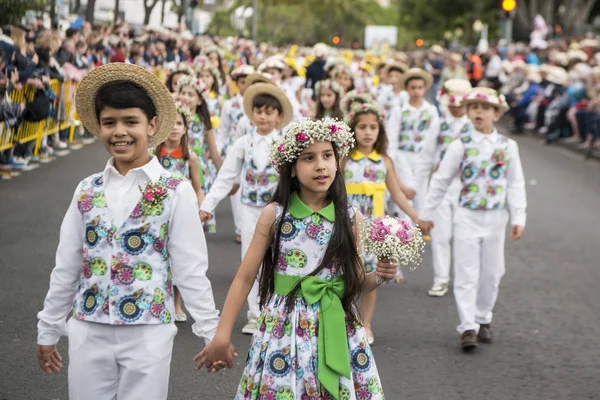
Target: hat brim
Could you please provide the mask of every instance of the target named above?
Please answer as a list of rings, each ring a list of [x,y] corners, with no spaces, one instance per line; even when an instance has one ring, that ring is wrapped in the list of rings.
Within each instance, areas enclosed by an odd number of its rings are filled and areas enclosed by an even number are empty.
[[[243,99],[244,112],[250,119],[254,110],[252,105],[255,97],[259,95],[266,94],[275,97],[280,103],[282,107],[282,119],[276,126],[277,129],[282,129],[290,123],[293,117],[293,109],[291,103],[285,93],[277,86],[272,83],[256,83],[246,89]]]
[[[510,106],[507,104],[498,104],[487,101],[485,101],[481,99],[463,99],[462,101],[462,105],[466,107],[470,104],[474,104],[476,103],[483,104],[487,104],[497,109],[503,114],[510,110]]]
[[[387,75],[390,71],[394,70],[398,71],[402,74],[403,74],[408,70],[408,66],[404,65],[400,63],[396,62],[396,63],[387,64],[384,68],[384,73]]]
[[[433,76],[429,73],[425,71],[411,71],[409,70],[403,74],[400,80],[400,85],[405,91],[406,87],[406,82],[413,79],[421,79],[425,82],[426,90],[430,89],[433,84]]]
[[[251,74],[246,77],[246,85],[248,86],[252,85],[256,83],[261,83],[274,84],[274,82],[270,79],[259,73],[256,72]]]
[[[154,147],[165,141],[171,132],[175,123],[177,114],[174,100],[166,87],[159,78],[144,68],[135,65],[122,63],[110,63],[103,66],[96,68],[87,74],[78,86],[76,96],[76,108],[78,116],[85,128],[96,137],[100,137],[100,127],[95,108],[96,97],[100,89],[109,83],[120,82],[130,82],[137,85],[147,92],[155,108],[157,115],[157,128],[155,134],[148,139],[148,147]]]

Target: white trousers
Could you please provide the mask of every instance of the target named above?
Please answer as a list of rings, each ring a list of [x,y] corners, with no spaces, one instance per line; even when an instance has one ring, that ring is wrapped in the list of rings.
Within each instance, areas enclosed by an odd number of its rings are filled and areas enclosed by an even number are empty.
[[[506,210],[492,210],[478,211],[459,207],[455,214],[454,235],[454,294],[460,321],[457,331],[461,334],[468,330],[479,331],[479,324],[489,324],[492,320],[494,306],[497,298],[500,281],[505,272],[504,247],[508,214]]]
[[[81,321],[71,318],[68,323],[69,353],[68,379],[70,400],[145,400],[149,399],[160,400],[167,400],[173,341],[178,329],[174,324],[118,326]]]
[[[234,195],[230,196],[229,195],[230,199],[232,211],[235,230],[235,235],[241,235],[241,217],[240,213],[241,203],[241,187]]]
[[[260,216],[262,212],[262,208],[254,207],[240,203],[241,234],[241,258],[243,259],[249,247],[257,225]],[[259,286],[258,281],[255,281],[247,300],[248,304],[248,311],[247,316],[248,320],[253,319],[258,319],[260,314],[259,301]]]
[[[434,284],[447,283],[450,281],[450,270],[452,257],[451,246],[451,242],[453,235],[454,215],[458,207],[458,201],[461,188],[461,184],[459,179],[455,179],[450,186],[442,202],[436,209],[433,215],[434,228],[431,232],[431,246],[434,275]]]
[[[416,211],[419,212],[425,200],[426,192],[427,182],[415,182],[415,163],[419,153],[397,150],[396,151],[394,157],[395,168],[398,177],[405,185],[411,188],[416,192],[414,200],[412,200],[412,204]],[[392,213],[396,213],[400,218],[406,218],[406,214],[392,201],[390,199],[389,209]]]

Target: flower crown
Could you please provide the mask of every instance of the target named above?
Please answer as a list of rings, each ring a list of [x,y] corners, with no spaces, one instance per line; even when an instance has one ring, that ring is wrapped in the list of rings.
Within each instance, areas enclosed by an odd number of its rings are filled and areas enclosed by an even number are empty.
[[[184,62],[179,62],[171,67],[168,72],[171,74],[178,72],[184,72],[189,75],[193,75],[194,70],[193,69],[190,65]]]
[[[220,59],[224,57],[224,53],[222,49],[219,47],[215,45],[210,45],[205,47],[204,47],[201,53],[206,56],[207,56],[212,53],[215,52],[219,55]]]
[[[354,119],[358,114],[371,113],[375,114],[380,124],[384,124],[386,116],[382,108],[373,102],[368,102],[364,104],[355,104],[351,107],[350,111],[347,116],[347,123]]]
[[[196,69],[196,74],[198,75],[203,71],[209,71],[213,77],[219,87],[222,85],[220,74],[221,73],[210,64],[205,64],[203,65],[198,65]]]
[[[183,116],[185,120],[188,125],[191,121],[193,116],[191,110],[180,102],[176,101],[175,103],[177,112]]]
[[[347,93],[343,98],[340,104],[341,110],[343,111],[344,115],[348,114],[355,103],[365,104],[375,101],[370,93],[356,89]]]
[[[198,93],[202,98],[204,102],[208,99],[209,90],[206,86],[201,80],[190,75],[185,75],[178,80],[177,87],[177,92],[180,93],[182,88],[186,86],[192,86]]]
[[[352,79],[353,75],[349,66],[345,64],[339,64],[334,67],[332,75],[332,78],[335,79],[341,74],[344,73],[348,75],[349,75]]]
[[[335,146],[340,159],[346,157],[353,147],[355,142],[352,131],[344,122],[337,120],[321,120],[315,121],[306,118],[292,124],[283,137],[272,145],[270,155],[272,165],[279,171],[281,166],[285,163],[293,163],[304,149],[317,141],[329,141]]]
[[[317,82],[315,86],[315,88],[316,96],[319,97],[321,93],[322,89],[326,88],[332,91],[338,95],[338,96],[342,96],[343,94],[343,89],[340,84],[330,79],[325,79],[327,80],[322,80]]]

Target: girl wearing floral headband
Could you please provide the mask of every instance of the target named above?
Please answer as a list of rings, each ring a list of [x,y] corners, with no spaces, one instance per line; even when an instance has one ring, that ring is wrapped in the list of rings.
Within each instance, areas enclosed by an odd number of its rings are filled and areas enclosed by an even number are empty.
[[[189,108],[183,106],[180,102],[176,102],[177,115],[174,127],[166,140],[155,148],[154,152],[163,168],[190,181],[196,194],[198,204],[200,204],[204,198],[204,194],[202,190],[199,171],[199,163],[198,156],[193,152],[189,152],[189,146],[187,129],[192,120],[192,113]],[[174,289],[175,317],[175,322],[183,322],[187,321],[187,317],[182,307],[181,296],[176,286]]]
[[[332,73],[333,80],[340,84],[345,92],[351,91],[355,89],[353,76],[350,68],[346,64],[342,64],[335,67]]]
[[[230,90],[231,88],[231,80],[228,75],[227,75],[223,66],[223,61],[224,55],[222,49],[215,45],[211,45],[204,48],[201,54],[206,57],[208,62],[214,69],[218,71],[219,90],[218,93],[222,95],[227,95],[231,96],[232,94]]]
[[[317,96],[316,110],[314,116],[315,121],[325,118],[334,119],[343,119],[343,114],[340,107],[340,102],[344,92],[342,87],[336,82],[328,79],[317,82],[315,86],[316,98]]]
[[[385,117],[381,109],[373,103],[356,104],[349,113],[349,127],[353,131],[357,146],[350,152],[349,156],[342,164],[343,171],[349,203],[358,209],[365,217],[383,217],[385,213],[385,200],[386,189],[391,195],[391,199],[423,230],[430,229],[418,219],[418,215],[411,205],[404,191],[410,191],[400,181],[396,175],[393,161],[387,156],[386,149],[388,143],[385,130]],[[361,305],[363,321],[367,334],[369,344],[374,343],[374,336],[371,326],[376,300],[376,291],[361,296]],[[369,256],[363,255],[363,262],[366,274],[375,271],[376,258]],[[399,269],[399,273],[395,282],[400,282],[403,278]]]
[[[222,163],[222,159],[218,150],[216,143],[213,127],[207,105],[208,93],[208,89],[201,80],[188,75],[179,79],[178,86],[179,99],[183,105],[189,108],[193,113],[192,119],[188,124],[189,145],[191,150],[198,156],[199,162],[199,168],[202,190],[206,194],[216,178],[217,172]],[[205,230],[210,233],[216,232],[216,228],[214,216],[204,224]]]
[[[217,129],[220,123],[221,112],[224,104],[224,99],[222,95],[220,95],[220,82],[221,82],[218,71],[209,64],[207,64],[200,68],[199,67],[197,74],[199,79],[201,79],[209,90],[207,101],[207,103],[212,123],[214,128]]]
[[[378,262],[375,273],[365,274],[360,261],[360,245],[357,234],[363,215],[348,204],[343,176],[339,170],[339,160],[347,155],[354,143],[349,127],[338,121],[314,121],[303,119],[291,127],[280,141],[274,143],[271,152],[272,163],[281,173],[275,197],[262,211],[250,248],[230,289],[215,339],[195,358],[199,366],[206,365],[213,371],[223,367],[222,360],[231,365],[233,361],[230,338],[232,328],[255,279],[260,281],[260,297],[262,313],[259,320],[261,327],[255,334],[236,399],[250,398],[259,386],[266,399],[284,391],[286,398],[358,398],[360,392],[374,400],[383,399],[384,395],[373,356],[354,306],[359,295],[376,289],[376,275],[389,279],[394,278],[397,267],[387,262]],[[305,371],[303,376],[295,371]]]
[[[368,92],[363,91],[356,89],[346,93],[341,100],[340,107],[346,117],[355,104],[365,104],[374,102],[373,96]]]

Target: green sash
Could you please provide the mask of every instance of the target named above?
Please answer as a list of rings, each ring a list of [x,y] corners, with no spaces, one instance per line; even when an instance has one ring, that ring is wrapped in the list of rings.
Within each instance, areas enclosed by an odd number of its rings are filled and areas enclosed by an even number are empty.
[[[338,276],[331,280],[326,280],[313,276],[303,277],[275,274],[275,293],[286,297],[299,282],[301,286],[297,292],[297,297],[302,297],[310,305],[320,302],[318,341],[318,379],[323,387],[337,400],[339,396],[339,381],[340,375],[350,379],[350,366],[348,350],[348,342],[346,328],[346,319],[341,300],[344,294],[344,279]]]

